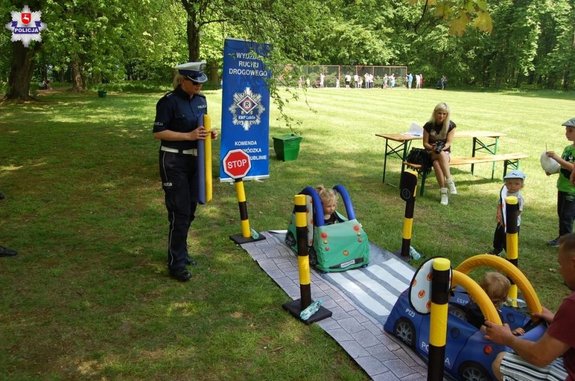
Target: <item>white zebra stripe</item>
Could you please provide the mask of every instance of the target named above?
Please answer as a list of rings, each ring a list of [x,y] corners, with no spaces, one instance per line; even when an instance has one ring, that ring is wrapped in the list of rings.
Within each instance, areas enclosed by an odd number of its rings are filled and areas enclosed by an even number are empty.
[[[390,311],[369,295],[358,285],[355,282],[339,273],[330,273],[326,274],[330,279],[339,284],[341,288],[353,294],[356,299],[367,309],[371,310],[375,315],[382,316],[389,316]],[[353,272],[353,269],[347,273]],[[392,305],[395,301],[391,303]]]
[[[412,278],[415,272],[414,271],[409,265],[402,261],[392,257],[382,262],[387,265],[395,271],[411,281]]]
[[[387,302],[391,305],[394,305],[397,300],[397,296],[395,295],[382,285],[381,283],[374,279],[369,277],[365,273],[357,271],[349,271],[348,274],[366,288],[367,288]]]
[[[378,265],[373,265],[375,266],[370,266],[365,269],[374,275],[383,282],[388,284],[400,293],[404,291],[409,287],[409,283],[406,283],[405,280],[396,278],[395,276],[390,273],[385,269]],[[390,303],[392,304],[396,302]]]

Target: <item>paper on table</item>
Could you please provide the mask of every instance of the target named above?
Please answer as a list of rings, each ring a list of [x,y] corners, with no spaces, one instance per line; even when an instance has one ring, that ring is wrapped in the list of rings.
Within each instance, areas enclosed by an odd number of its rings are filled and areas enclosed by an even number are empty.
[[[422,136],[423,134],[423,129],[418,123],[414,122],[412,122],[408,131],[401,134],[403,135]]]

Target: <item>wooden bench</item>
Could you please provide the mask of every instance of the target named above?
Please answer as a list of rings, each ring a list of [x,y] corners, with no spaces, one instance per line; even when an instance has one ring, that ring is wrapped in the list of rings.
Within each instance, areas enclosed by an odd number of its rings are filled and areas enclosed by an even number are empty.
[[[500,161],[504,162],[503,177],[505,176],[509,167],[513,169],[518,169],[520,159],[528,158],[528,155],[523,153],[509,153],[507,154],[499,154],[482,156],[468,157],[452,157],[450,161],[450,166],[472,165],[483,163],[492,163]],[[416,170],[421,177],[420,195],[423,196],[424,192],[425,182],[428,174],[422,170],[422,166],[419,164],[412,163],[405,161],[404,165],[415,170]],[[493,178],[493,171],[492,173],[492,180]]]

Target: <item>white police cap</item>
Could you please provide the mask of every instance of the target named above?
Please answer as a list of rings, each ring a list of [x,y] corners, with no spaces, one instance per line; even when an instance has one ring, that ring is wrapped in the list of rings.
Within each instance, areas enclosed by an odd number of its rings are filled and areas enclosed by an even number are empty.
[[[175,67],[181,75],[195,82],[200,83],[205,83],[208,79],[207,75],[204,72],[206,65],[206,61],[201,61],[199,62],[190,62],[178,65]]]
[[[575,118],[572,118],[568,120],[562,124],[562,126],[571,127],[575,127]]]

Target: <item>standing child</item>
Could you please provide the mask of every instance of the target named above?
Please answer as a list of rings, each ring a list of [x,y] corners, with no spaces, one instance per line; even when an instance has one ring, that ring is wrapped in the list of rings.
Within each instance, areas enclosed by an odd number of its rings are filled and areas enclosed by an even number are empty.
[[[318,185],[316,189],[322,202],[324,217],[324,224],[327,225],[338,223],[343,221],[338,215],[336,211],[337,205],[337,193],[332,189],[326,188],[322,185]]]
[[[514,196],[518,199],[519,213],[517,223],[518,233],[521,220],[521,214],[523,210],[524,200],[520,192],[524,185],[525,175],[524,173],[518,170],[513,170],[504,177],[504,184],[501,189],[497,209],[497,225],[494,233],[493,242],[493,248],[490,252],[490,254],[499,255],[502,250],[506,250],[506,204],[505,199],[509,196]]]
[[[557,182],[558,195],[557,200],[557,212],[559,220],[559,236],[551,241],[548,241],[548,245],[554,247],[559,247],[559,238],[566,234],[572,233],[573,229],[573,223],[575,219],[575,185],[568,180],[574,168],[575,156],[575,121],[575,117],[561,124],[565,127],[565,135],[568,141],[573,143],[565,147],[561,156],[553,151],[546,151],[547,156],[552,158],[560,164],[561,168]]]

